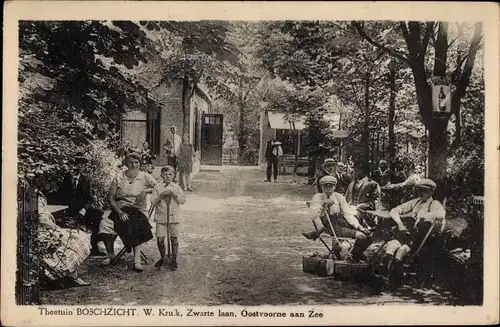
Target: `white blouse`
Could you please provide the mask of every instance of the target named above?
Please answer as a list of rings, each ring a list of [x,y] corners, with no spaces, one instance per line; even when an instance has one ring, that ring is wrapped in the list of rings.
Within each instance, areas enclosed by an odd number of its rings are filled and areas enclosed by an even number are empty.
[[[146,213],[147,211],[147,204],[146,197],[144,197],[143,201],[138,201],[138,197],[141,192],[148,188],[153,188],[157,183],[154,177],[147,173],[142,171],[139,172],[135,178],[131,180],[125,175],[125,171],[121,171],[116,177],[113,182],[117,185],[116,198],[116,202],[119,208],[130,206],[135,207],[142,211]]]

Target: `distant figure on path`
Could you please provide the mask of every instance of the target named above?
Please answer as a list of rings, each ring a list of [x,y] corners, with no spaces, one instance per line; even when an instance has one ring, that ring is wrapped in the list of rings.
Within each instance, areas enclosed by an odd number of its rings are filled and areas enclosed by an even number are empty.
[[[168,165],[174,168],[177,173],[178,159],[179,153],[182,142],[181,137],[177,133],[176,126],[172,126],[167,136],[167,141],[164,146],[167,156]]]
[[[194,151],[193,146],[190,142],[190,138],[189,134],[184,134],[183,142],[180,148],[178,164],[179,173],[180,177],[181,188],[190,192],[192,192],[191,183],[191,175],[193,163]]]
[[[277,181],[278,169],[279,157],[284,154],[281,146],[281,142],[277,141],[275,137],[274,139],[269,141],[267,145],[266,152],[265,156],[267,161],[267,177],[266,182],[271,182],[271,174],[273,174],[275,184]]]

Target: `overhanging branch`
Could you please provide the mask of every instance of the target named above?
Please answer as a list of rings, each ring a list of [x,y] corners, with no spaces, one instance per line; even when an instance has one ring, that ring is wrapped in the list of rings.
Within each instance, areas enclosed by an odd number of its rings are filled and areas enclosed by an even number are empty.
[[[382,44],[376,41],[369,36],[367,34],[359,23],[353,21],[353,25],[361,36],[367,41],[374,46],[384,51],[392,56],[397,58],[409,64],[410,64],[410,62],[408,58],[403,54],[395,50],[393,50]]]
[[[476,22],[474,32],[466,59],[464,69],[452,98],[452,105],[453,113],[459,112],[460,106],[460,101],[466,90],[470,82],[470,78],[472,71],[476,55],[480,45],[482,38],[482,24]]]
[[[424,58],[426,53],[429,41],[432,33],[434,29],[435,23],[433,22],[427,22],[426,25],[425,33],[422,42],[422,48],[420,54],[420,58]]]

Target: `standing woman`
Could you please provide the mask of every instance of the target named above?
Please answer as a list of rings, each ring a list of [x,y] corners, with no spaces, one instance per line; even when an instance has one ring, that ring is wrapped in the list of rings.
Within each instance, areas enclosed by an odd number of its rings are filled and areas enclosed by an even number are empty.
[[[191,183],[191,175],[193,162],[194,152],[193,146],[190,142],[190,138],[189,134],[184,134],[183,142],[180,148],[179,155],[178,169],[180,175],[181,185],[183,189],[192,192]]]
[[[133,248],[134,252],[134,264],[133,269],[140,272],[143,271],[140,261],[141,244],[151,240],[153,236],[147,216],[146,205],[146,195],[150,193],[157,182],[150,174],[140,171],[141,159],[139,154],[132,153],[125,156],[125,163],[127,170],[120,172],[110,186],[108,194],[108,200],[111,206],[112,210],[110,218],[114,223],[114,229],[127,248]],[[108,252],[108,258],[106,263],[110,262],[114,255],[112,238],[107,238],[105,242],[106,248]]]

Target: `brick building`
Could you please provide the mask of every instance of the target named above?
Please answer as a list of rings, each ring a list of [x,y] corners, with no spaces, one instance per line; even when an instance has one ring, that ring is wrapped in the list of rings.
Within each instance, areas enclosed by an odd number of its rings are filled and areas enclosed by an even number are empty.
[[[153,91],[161,95],[166,101],[158,108],[151,108],[146,112],[135,110],[128,110],[122,115],[121,124],[121,136],[122,140],[128,139],[133,147],[141,148],[144,141],[148,142],[153,153],[157,155],[155,164],[164,166],[167,162],[167,158],[163,146],[167,140],[167,135],[170,131],[172,125],[176,125],[178,133],[181,137],[185,133],[189,134],[195,150],[196,156],[193,167],[193,173],[197,173],[200,167],[201,149],[201,118],[203,113],[211,113],[211,100],[206,89],[200,84],[196,86],[195,91],[190,101],[189,130],[183,132],[182,88],[180,83],[169,86],[161,84]]]

